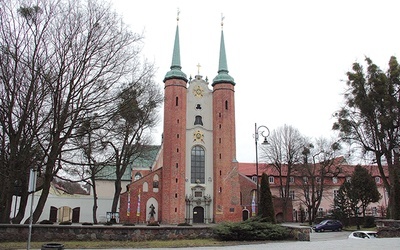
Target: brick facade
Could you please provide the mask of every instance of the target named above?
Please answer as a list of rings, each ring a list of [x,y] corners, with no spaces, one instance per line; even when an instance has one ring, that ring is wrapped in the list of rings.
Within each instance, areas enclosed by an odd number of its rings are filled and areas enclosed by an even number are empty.
[[[162,218],[165,223],[175,224],[184,222],[185,214],[185,203],[183,202],[185,198],[185,188],[184,184],[185,176],[186,150],[186,110],[187,96],[186,81],[179,79],[170,79],[165,81],[164,120],[163,147],[163,165],[162,178],[160,182],[163,194],[161,198],[161,210]]]

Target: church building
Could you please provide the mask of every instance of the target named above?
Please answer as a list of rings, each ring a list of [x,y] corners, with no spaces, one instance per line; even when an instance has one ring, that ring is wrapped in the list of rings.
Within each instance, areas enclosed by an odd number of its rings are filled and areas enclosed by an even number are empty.
[[[210,83],[200,75],[188,78],[182,70],[180,59],[179,27],[177,24],[172,59],[172,64],[164,79],[164,122],[162,143],[151,169],[143,169],[138,178],[133,178],[133,182],[127,186],[127,191],[121,195],[120,210],[120,221],[130,223],[146,223],[155,221],[163,224],[196,223],[217,223],[227,221],[242,221],[244,209],[247,215],[249,211],[241,206],[241,195],[240,184],[247,181],[255,190],[255,185],[252,180],[239,174],[236,155],[235,106],[235,82],[228,72],[223,29],[221,29],[219,64],[215,78]]]

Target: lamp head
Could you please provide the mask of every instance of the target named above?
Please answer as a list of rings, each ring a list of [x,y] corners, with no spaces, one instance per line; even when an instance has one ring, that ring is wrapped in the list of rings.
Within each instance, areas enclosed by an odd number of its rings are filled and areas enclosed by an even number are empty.
[[[269,145],[269,143],[266,136],[265,138],[264,136],[264,142],[263,140],[262,145]]]

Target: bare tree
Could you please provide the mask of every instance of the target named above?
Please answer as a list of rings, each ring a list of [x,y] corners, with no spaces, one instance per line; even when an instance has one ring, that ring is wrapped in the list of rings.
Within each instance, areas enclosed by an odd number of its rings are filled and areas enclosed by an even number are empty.
[[[283,218],[286,219],[288,204],[291,204],[290,189],[290,181],[295,165],[300,163],[303,158],[302,154],[304,146],[304,139],[298,130],[293,127],[288,125],[285,125],[273,131],[268,139],[269,145],[261,147],[261,155],[264,160],[278,172],[280,197],[283,199]]]
[[[39,0],[29,4],[25,1],[4,1],[0,2],[1,14],[1,74],[1,81],[15,89],[6,93],[3,88],[2,98],[10,104],[8,108],[2,110],[7,123],[2,121],[2,129],[10,131],[2,140],[3,147],[2,158],[25,159],[20,156],[21,152],[3,150],[11,146],[15,131],[23,130],[18,137],[27,136],[20,140],[33,141],[24,152],[40,152],[42,165],[39,165],[41,194],[32,218],[35,223],[41,214],[49,193],[50,184],[54,175],[62,168],[61,161],[63,150],[78,128],[82,119],[95,110],[100,113],[110,111],[102,107],[109,105],[113,98],[111,89],[133,71],[141,71],[138,65],[142,36],[131,32],[116,13],[110,11],[110,6],[96,1]],[[15,179],[8,173],[16,170],[17,161],[6,161],[2,166],[5,170],[4,178]],[[11,185],[2,191],[1,206],[9,207],[10,196],[6,194]],[[26,160],[19,174],[27,176],[28,163],[33,162],[32,158]],[[8,208],[1,212],[1,221],[7,221],[9,214]],[[11,129],[4,125],[20,123],[20,127]],[[29,98],[33,95],[29,90],[38,90],[37,99]],[[25,112],[20,107],[34,107]],[[18,94],[26,98],[15,101]],[[26,85],[13,85],[18,82]],[[23,125],[28,123],[26,130]],[[33,130],[30,125],[36,125]],[[6,96],[9,92],[13,96]],[[27,116],[27,122],[23,122]],[[37,115],[37,120],[33,114]],[[14,105],[18,102],[19,106]]]
[[[63,169],[67,172],[67,178],[62,178],[70,181],[87,183],[85,184],[92,188],[93,203],[92,216],[94,225],[98,223],[97,218],[98,198],[96,182],[97,178],[103,178],[104,169],[111,164],[112,157],[109,156],[106,151],[106,147],[103,143],[104,138],[107,136],[107,132],[102,127],[101,119],[96,114],[89,117],[82,121],[80,126],[77,131],[76,136],[71,141],[69,153],[71,154],[70,161],[66,160],[65,151],[63,158],[63,163],[69,164],[69,167]]]
[[[43,84],[44,77],[39,71],[45,67],[46,48],[48,44],[47,35],[49,28],[50,14],[37,7],[23,7],[21,2],[13,1],[0,1],[0,8],[0,126],[1,130],[0,141],[1,146],[0,153],[0,180],[2,184],[0,190],[0,223],[9,223],[14,182],[20,184],[20,205],[18,213],[13,219],[13,223],[20,223],[25,213],[25,207],[28,196],[28,178],[29,168],[39,169],[42,165],[44,153],[37,139],[41,139],[39,135],[48,122],[50,117],[45,113],[48,108],[46,98],[50,93],[50,89]]]
[[[308,210],[308,220],[311,226],[317,215],[318,209],[321,203],[323,197],[327,179],[337,176],[340,172],[340,168],[335,160],[341,146],[336,142],[329,142],[325,139],[321,138],[316,141],[316,146],[310,143],[305,145],[302,153],[303,155],[303,163],[296,166],[295,171],[297,176],[301,177],[301,180],[297,182],[303,193],[302,195],[298,197]]]
[[[157,124],[158,118],[156,111],[164,100],[160,90],[153,81],[154,68],[150,65],[143,66],[142,74],[136,75],[130,83],[123,87],[118,95],[117,105],[117,109],[109,123],[107,128],[109,132],[107,138],[103,143],[109,145],[109,149],[113,155],[113,164],[115,175],[115,186],[114,195],[111,212],[117,212],[117,206],[119,201],[119,197],[122,189],[121,182],[123,176],[128,166],[137,158],[141,157],[151,143],[151,139],[148,132]]]

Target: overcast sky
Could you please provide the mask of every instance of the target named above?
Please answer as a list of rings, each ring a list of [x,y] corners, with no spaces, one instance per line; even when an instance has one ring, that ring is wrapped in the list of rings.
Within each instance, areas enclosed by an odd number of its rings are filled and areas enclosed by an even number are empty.
[[[149,0],[142,1],[124,0],[112,0],[115,9],[131,27],[134,32],[144,32],[145,37],[143,55],[155,63],[158,69],[156,79],[163,88],[163,77],[171,66],[177,11],[178,7],[180,11],[179,25],[182,71],[193,78],[197,73],[197,64],[201,64],[200,73],[211,81],[217,75],[221,27],[221,12],[224,17],[224,34],[229,74],[235,79],[237,156],[239,162],[255,162],[254,123],[267,126],[271,131],[286,124],[291,125],[299,130],[303,135],[313,138],[334,136],[331,128],[334,121],[332,115],[340,106],[343,100],[342,94],[345,89],[346,72],[350,70],[354,62],[363,62],[366,55],[385,71],[391,55],[398,56],[400,49],[400,0],[338,0],[332,1],[310,0],[280,0],[272,1],[250,0],[245,1],[219,0]],[[162,131],[162,119],[154,135],[154,142],[159,144]]]

